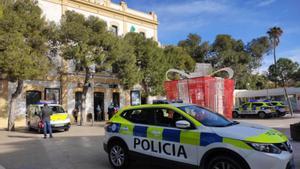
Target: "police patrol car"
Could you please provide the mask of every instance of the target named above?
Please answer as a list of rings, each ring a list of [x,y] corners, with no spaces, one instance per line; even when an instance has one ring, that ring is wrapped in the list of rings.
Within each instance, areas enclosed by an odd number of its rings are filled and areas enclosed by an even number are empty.
[[[279,117],[280,116],[285,116],[288,112],[289,114],[289,109],[287,105],[284,105],[284,103],[280,101],[269,101],[269,103],[270,103],[274,106],[275,106],[276,111]]]
[[[105,137],[103,145],[105,150],[108,154],[109,160],[111,164],[114,168],[126,168],[134,155],[140,155],[161,160],[176,162],[193,165],[205,169],[294,169],[292,148],[286,136],[276,130],[261,126],[231,121],[218,114],[199,106],[187,104],[177,104],[163,104],[134,106],[121,109],[105,126]]]
[[[29,130],[35,129],[36,130],[39,132],[42,132],[43,130],[42,126],[40,125],[41,123],[41,111],[45,103],[47,103],[53,113],[50,118],[51,118],[50,121],[52,128],[53,129],[62,129],[66,131],[68,131],[71,125],[71,122],[69,114],[66,112],[64,110],[62,106],[58,104],[53,104],[52,102],[48,102],[44,101],[45,102],[40,102],[36,104],[32,104],[27,107],[26,118],[26,123]]]
[[[258,102],[248,102],[243,104],[239,107],[234,109],[232,113],[232,116],[235,118],[242,117],[240,116],[253,115],[257,115],[258,117],[264,119],[262,118],[277,116],[276,109],[277,108],[270,103],[268,102],[262,102],[256,101]]]

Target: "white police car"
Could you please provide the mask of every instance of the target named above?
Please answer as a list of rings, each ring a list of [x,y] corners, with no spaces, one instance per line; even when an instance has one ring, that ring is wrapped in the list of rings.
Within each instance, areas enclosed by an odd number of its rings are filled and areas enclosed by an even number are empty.
[[[228,120],[222,116],[199,106],[187,104],[158,104],[156,105],[145,105],[128,107],[121,110],[109,121],[105,127],[104,149],[108,153],[109,161],[114,168],[126,168],[134,155],[140,155],[156,159],[164,160],[188,164],[205,169],[295,169],[293,159],[292,148],[286,136],[275,130],[265,127],[256,125],[240,123]]]

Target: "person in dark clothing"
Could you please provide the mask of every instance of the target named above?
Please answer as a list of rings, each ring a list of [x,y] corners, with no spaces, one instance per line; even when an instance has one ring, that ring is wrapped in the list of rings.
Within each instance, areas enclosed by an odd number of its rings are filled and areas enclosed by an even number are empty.
[[[44,137],[46,140],[47,136],[47,131],[49,132],[50,138],[54,137],[52,135],[52,130],[50,122],[51,119],[50,118],[53,113],[50,107],[46,104],[44,104],[44,108],[43,106],[41,113],[42,120],[44,124]]]
[[[114,114],[114,103],[112,102],[108,108],[108,112],[109,118],[110,120]]]
[[[76,124],[78,121],[78,111],[79,113],[78,108],[74,108],[73,112],[72,113]]]

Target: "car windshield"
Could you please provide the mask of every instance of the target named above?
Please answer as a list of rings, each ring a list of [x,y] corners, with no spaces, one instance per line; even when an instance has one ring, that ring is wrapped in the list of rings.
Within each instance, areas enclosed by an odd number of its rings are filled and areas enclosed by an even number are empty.
[[[265,103],[269,106],[276,106],[274,104],[267,102],[269,103]]]
[[[211,111],[207,109],[194,105],[190,105],[188,106],[178,107],[196,120],[200,122],[202,124],[206,126],[215,127],[224,127],[234,125],[239,123],[237,122],[231,121],[227,119],[221,115],[217,113]]]
[[[280,102],[272,102],[270,103],[274,106],[281,106],[284,105]]]
[[[54,114],[59,113],[64,113],[64,109],[60,106],[49,106],[53,112]]]

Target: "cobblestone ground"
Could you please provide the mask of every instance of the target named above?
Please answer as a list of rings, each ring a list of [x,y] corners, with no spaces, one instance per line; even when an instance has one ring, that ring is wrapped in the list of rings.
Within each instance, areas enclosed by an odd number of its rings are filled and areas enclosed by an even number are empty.
[[[102,147],[103,133],[104,135],[103,123],[98,123],[94,126],[87,126],[81,127],[73,125],[69,132],[56,132],[53,139],[43,139],[43,135],[32,132],[27,132],[25,128],[20,128],[15,132],[0,131],[0,169],[26,169],[111,169],[107,156]],[[287,117],[278,119],[266,119],[262,120],[256,119],[237,119],[235,120],[261,124],[272,127],[280,130],[288,135],[289,135],[289,124],[300,121],[300,115],[296,115],[296,118],[291,118]],[[161,166],[145,161],[139,161],[134,163],[132,168],[141,169],[139,168],[148,169],[158,168],[165,169],[170,168],[174,169],[174,167]],[[295,158],[296,166],[300,167],[300,142],[292,142],[295,152]]]

